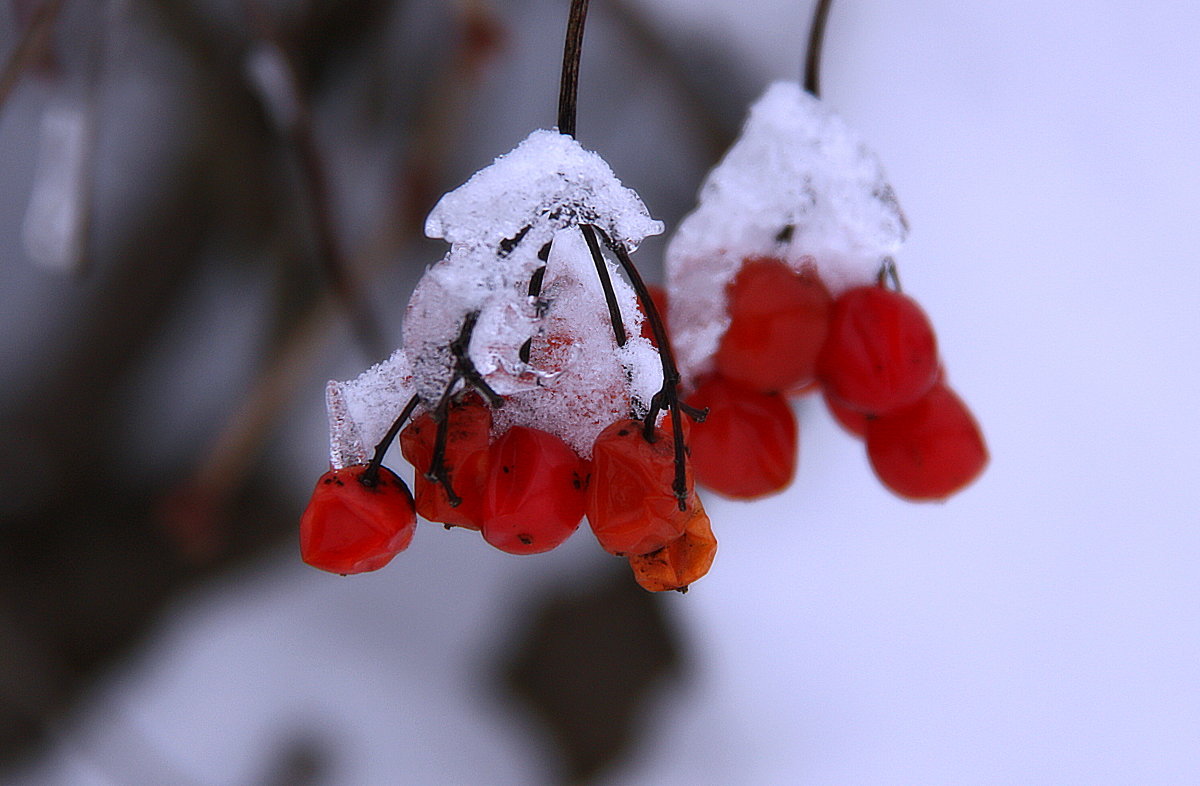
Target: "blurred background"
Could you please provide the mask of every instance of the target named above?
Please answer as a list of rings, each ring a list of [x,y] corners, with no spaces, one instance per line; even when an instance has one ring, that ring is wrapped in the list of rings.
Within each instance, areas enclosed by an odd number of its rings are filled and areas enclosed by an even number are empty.
[[[912,505],[889,495],[872,476],[860,444],[839,430],[818,401],[802,401],[800,473],[789,492],[759,503],[706,502],[722,547],[712,573],[685,595],[647,594],[584,533],[540,558],[515,558],[485,547],[473,533],[423,526],[410,549],[381,572],[342,580],[299,563],[297,519],[327,457],[324,381],[351,378],[395,348],[409,289],[445,246],[422,238],[422,220],[437,198],[538,128],[554,124],[567,0],[9,0],[0,19],[0,330],[0,781],[23,784],[388,784],[1194,783],[1200,780],[1200,459],[1194,413],[1200,396],[1200,57],[1200,7],[1179,2],[835,2],[824,48],[823,95],[879,152],[913,229],[898,261],[905,285],[933,317],[951,380],[983,424],[993,459],[984,477],[944,505]],[[789,0],[595,0],[584,43],[578,133],[671,229],[690,208],[701,179],[735,135],[746,107],[774,78],[798,79],[811,4]],[[662,238],[648,241],[635,257],[650,280],[661,280]]]

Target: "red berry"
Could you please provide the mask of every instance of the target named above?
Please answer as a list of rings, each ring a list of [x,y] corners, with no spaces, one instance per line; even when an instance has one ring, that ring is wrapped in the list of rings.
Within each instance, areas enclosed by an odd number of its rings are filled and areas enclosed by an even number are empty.
[[[621,556],[644,554],[662,548],[682,535],[695,507],[692,474],[689,467],[687,474],[688,510],[681,511],[673,487],[675,472],[673,440],[671,432],[655,428],[655,442],[648,442],[643,435],[643,424],[633,420],[621,420],[610,425],[597,438],[593,446],[592,479],[588,495],[587,516],[598,541],[606,551]]]
[[[635,555],[628,558],[636,580],[640,586],[650,591],[685,590],[692,583],[706,575],[715,557],[717,542],[711,528],[710,521],[698,499],[696,499],[683,535],[662,548],[644,555]]]
[[[830,395],[827,391],[823,390],[823,397],[827,408],[837,422],[848,432],[860,438],[865,438],[869,416],[862,412],[848,407],[840,403]]]
[[[401,452],[416,471],[414,482],[417,512],[426,520],[478,530],[482,519],[483,486],[487,475],[489,436],[492,423],[491,408],[477,395],[473,393],[454,403],[448,408],[447,437],[444,462],[454,491],[463,501],[456,507],[451,505],[445,490],[440,482],[431,481],[424,475],[430,470],[436,438],[436,424],[431,414],[425,413],[411,422],[400,435]]]
[[[486,541],[500,550],[515,554],[539,553],[555,548],[577,529],[584,515],[588,472],[587,463],[558,437],[543,431],[514,425],[490,447],[489,469],[484,494],[482,533]]]
[[[849,290],[841,295],[834,304],[829,336],[821,353],[819,365],[822,380],[829,394],[845,405],[863,412],[879,415],[913,403],[933,387],[938,373],[937,345],[933,330],[926,316],[914,300],[900,293],[877,286],[866,286]]]
[[[832,298],[814,270],[807,269],[799,273],[779,259],[754,258],[746,261],[728,291],[728,309],[731,319],[730,326],[722,338],[715,357],[716,369],[721,375],[763,392],[778,392],[805,385],[815,377],[817,358],[826,337]]]
[[[916,403],[868,421],[866,441],[871,464],[881,481],[896,494],[914,500],[937,500],[946,498],[966,486],[980,474],[988,462],[988,452],[977,422],[964,404],[943,382],[937,385]]]
[[[318,481],[300,523],[301,559],[314,567],[340,574],[360,573],[381,568],[410,544],[415,528],[415,515],[413,499],[406,484],[390,470],[380,467],[375,483],[369,486],[361,481],[368,465],[357,465],[325,473]]]
[[[779,492],[790,484],[795,472],[797,453],[797,422],[785,398],[778,394],[759,393],[715,374],[706,380],[688,400],[693,407],[710,409],[706,420],[692,426],[689,442],[692,464],[698,482],[722,495],[737,499],[751,499]]]

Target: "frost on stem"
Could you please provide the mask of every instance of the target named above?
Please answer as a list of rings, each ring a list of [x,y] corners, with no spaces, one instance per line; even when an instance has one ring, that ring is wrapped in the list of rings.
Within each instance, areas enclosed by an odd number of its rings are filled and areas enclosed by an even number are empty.
[[[725,291],[746,258],[775,257],[798,269],[811,264],[833,292],[873,280],[883,259],[897,252],[907,235],[907,224],[877,157],[844,121],[794,83],[782,82],[772,85],[752,107],[738,139],[707,178],[700,191],[698,207],[680,225],[667,250],[666,261],[673,343],[684,379],[695,379],[711,370],[713,356],[729,323]]]
[[[605,162],[569,137],[541,129],[454,191],[444,196],[427,219],[426,234],[447,240],[452,246],[444,258],[426,271],[410,299],[403,330],[403,350],[410,364],[415,392],[425,401],[435,401],[458,371],[451,346],[467,314],[478,314],[465,354],[485,383],[505,398],[505,406],[495,412],[494,432],[498,434],[517,424],[540,429],[559,436],[582,456],[588,456],[595,437],[606,425],[631,413],[644,414],[663,379],[654,345],[640,336],[641,316],[634,291],[617,273],[614,264],[602,260],[627,341],[618,346],[601,278],[580,227],[595,226],[624,251],[632,251],[645,237],[663,230],[633,191],[621,185]]]

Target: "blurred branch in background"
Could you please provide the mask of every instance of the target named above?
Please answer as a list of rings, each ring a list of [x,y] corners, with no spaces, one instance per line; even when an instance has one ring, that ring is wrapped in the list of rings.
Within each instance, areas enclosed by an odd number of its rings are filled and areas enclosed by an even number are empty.
[[[66,0],[43,0],[24,21],[24,28],[16,46],[6,59],[0,73],[0,111],[4,108],[10,95],[25,71],[44,61],[50,49],[51,35]],[[19,19],[24,16],[22,4],[14,2],[14,10]]]
[[[20,6],[26,14],[0,75],[0,120],[35,114],[20,77],[58,60],[84,87],[75,93],[53,73],[43,89],[47,106],[67,95],[83,114],[83,163],[58,170],[78,195],[57,256],[90,263],[89,277],[70,281],[63,331],[44,333],[34,373],[0,401],[0,630],[6,643],[0,665],[0,689],[16,700],[0,703],[0,765],[45,744],[98,674],[137,647],[171,598],[293,536],[298,499],[310,480],[280,476],[281,450],[272,439],[297,400],[317,398],[324,366],[343,344],[346,319],[374,362],[399,342],[377,312],[380,291],[416,274],[396,263],[419,256],[423,219],[438,197],[461,177],[463,149],[504,150],[480,107],[484,89],[505,91],[493,111],[515,115],[516,129],[548,124],[552,117],[528,115],[527,77],[536,52],[515,48],[533,30],[560,37],[567,5],[556,0],[493,3],[482,0],[322,0],[247,5],[255,22],[218,4],[173,0],[75,4],[50,0]],[[682,657],[657,598],[638,591],[622,571],[622,580],[580,581],[572,626],[550,624],[564,602],[556,591],[534,599],[525,616],[536,622],[514,637],[509,683],[545,721],[568,773],[584,782],[626,751],[650,685],[677,668]],[[698,58],[720,60],[719,50],[693,51],[650,22],[635,2],[617,2],[596,8],[632,56],[652,69],[665,106],[678,107],[702,144],[698,167],[716,157],[737,126],[739,94],[689,67]],[[142,99],[114,64],[151,69],[135,60],[144,49],[158,51],[171,68],[138,74],[170,93],[185,120],[153,127],[171,129],[134,189],[105,167],[105,154],[124,139],[109,125],[153,126]],[[191,329],[196,306],[223,322],[226,300],[249,281],[266,283],[253,302],[262,324],[234,346],[201,336],[202,356],[185,356],[167,337]],[[148,369],[162,354],[204,388],[216,411],[179,411],[163,389],[142,387]],[[324,741],[304,730],[261,775],[265,783],[320,779]],[[604,707],[592,707],[587,696],[554,696],[553,686],[602,673],[614,670]],[[345,160],[362,144],[378,157],[376,193],[347,178]],[[147,771],[114,770],[151,779],[172,773],[171,762],[130,737]],[[58,197],[27,213],[36,226],[52,226],[67,189],[56,185]],[[170,428],[147,433],[133,414],[156,407],[170,414]],[[138,37],[142,48],[113,44],[112,24]],[[131,210],[114,211],[109,202],[115,193],[139,195]],[[146,443],[163,446],[154,462],[136,455]],[[251,348],[249,368],[221,361]],[[592,103],[621,102],[619,92],[585,96]],[[738,69],[721,67],[722,78],[737,83]],[[92,218],[115,215],[122,221],[95,226]],[[396,308],[405,295],[390,293],[386,301]],[[597,634],[612,647],[596,651]],[[682,213],[683,200],[662,210]]]

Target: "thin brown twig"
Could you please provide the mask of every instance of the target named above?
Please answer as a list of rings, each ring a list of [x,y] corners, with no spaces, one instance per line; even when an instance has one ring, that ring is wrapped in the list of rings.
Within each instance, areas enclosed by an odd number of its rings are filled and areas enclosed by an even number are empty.
[[[313,130],[311,101],[299,84],[295,70],[269,20],[254,0],[245,0],[246,11],[258,33],[267,56],[275,58],[279,66],[278,74],[288,82],[281,89],[287,94],[281,97],[284,102],[293,103],[291,117],[276,117],[268,110],[277,130],[294,152],[311,219],[317,257],[335,295],[342,307],[358,342],[370,360],[376,361],[387,355],[387,344],[380,324],[364,295],[361,284],[351,267],[338,240],[327,167]],[[270,103],[272,97],[264,94],[271,88],[267,85],[261,85],[263,103]]]
[[[329,328],[337,316],[333,295],[326,291],[299,314],[281,341],[272,361],[259,370],[247,393],[236,404],[217,437],[184,488],[193,489],[212,505],[213,510],[220,510],[244,481],[280,413],[309,375],[309,371],[328,351],[334,337]],[[428,101],[420,111],[410,138],[415,139],[407,164],[401,167],[395,201],[377,230],[354,256],[353,269],[370,273],[396,258],[418,233],[422,215],[412,209],[422,193],[426,175],[432,177],[449,155],[458,117],[465,113],[470,103],[462,93],[479,82],[479,72],[488,60],[482,55],[495,50],[466,35],[463,45],[447,60],[444,72],[447,78],[436,82],[447,86],[442,101]],[[486,8],[477,2],[465,6],[462,24],[487,27],[495,21]]]

